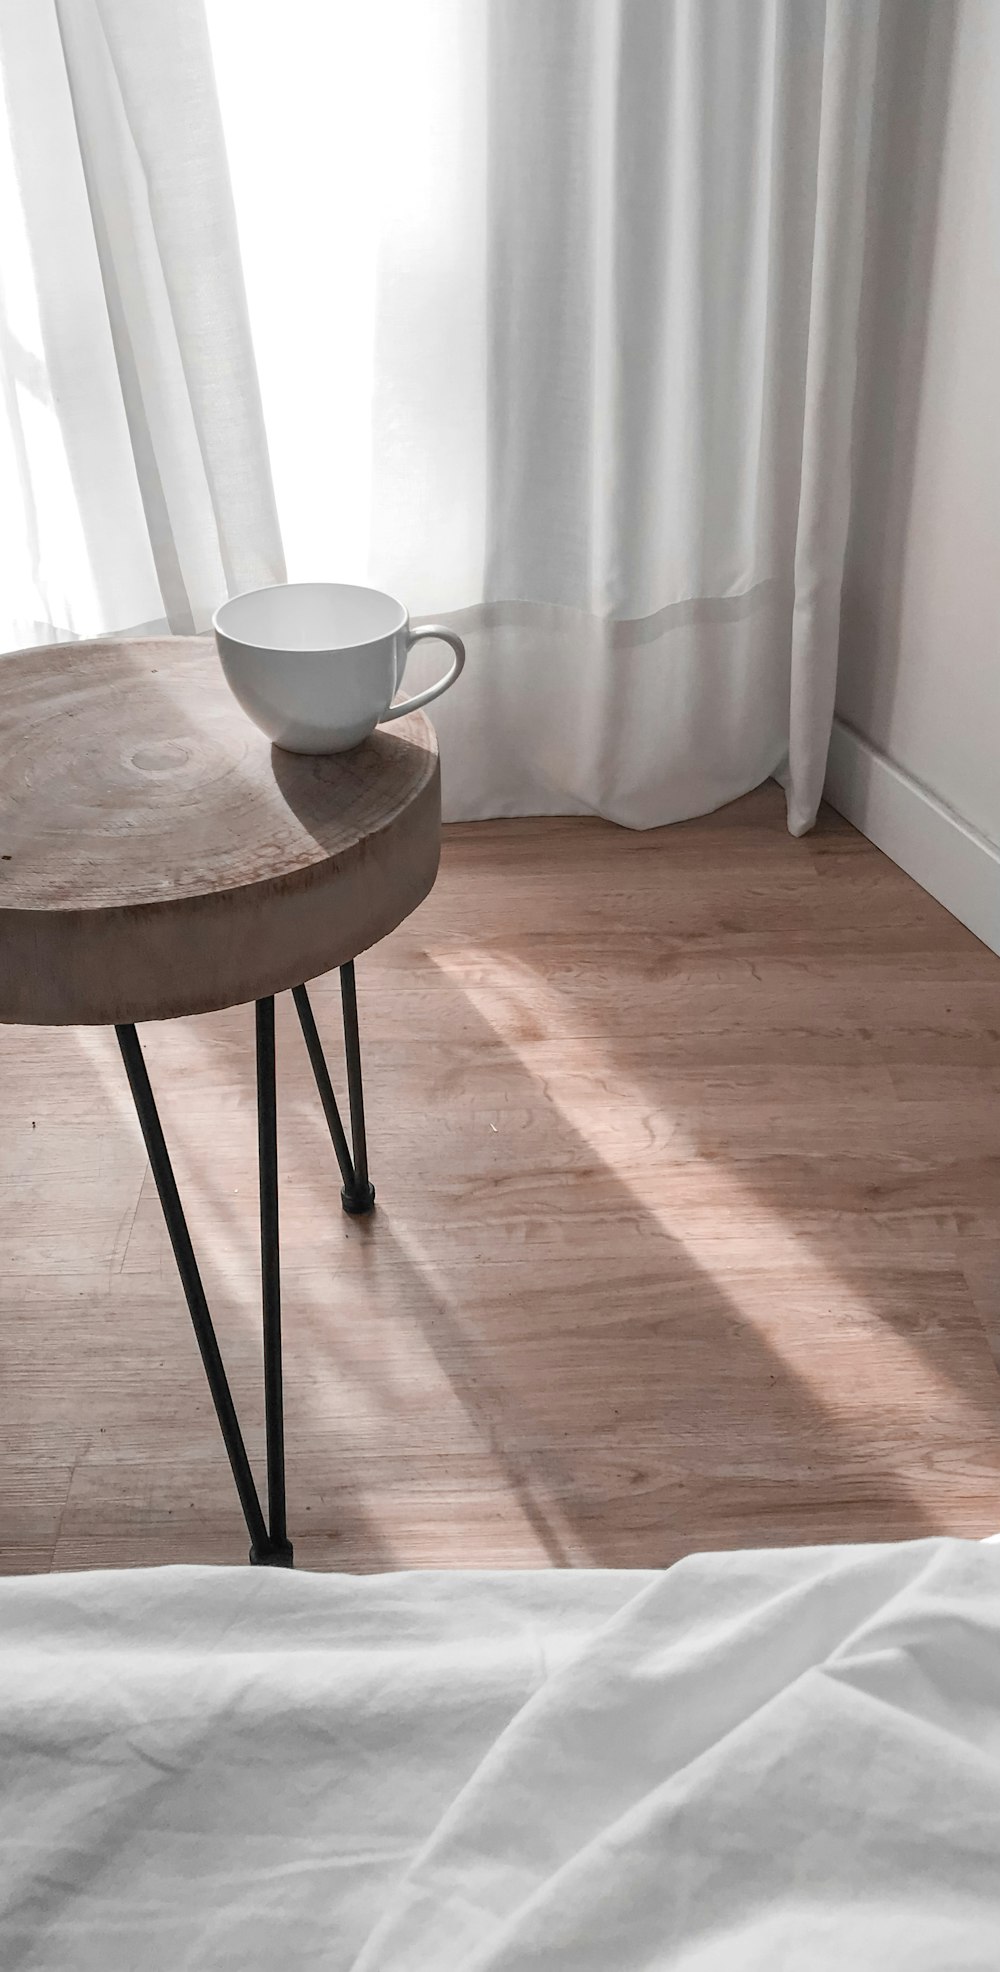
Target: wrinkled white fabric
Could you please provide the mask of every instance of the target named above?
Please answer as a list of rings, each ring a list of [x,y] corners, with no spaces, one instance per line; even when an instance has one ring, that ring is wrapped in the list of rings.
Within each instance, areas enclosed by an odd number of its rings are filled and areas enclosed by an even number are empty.
[[[527,1967],[722,1972],[791,1967],[947,1972],[996,1966],[1000,1916],[1000,1548],[930,1540],[896,1546],[696,1556],[659,1575],[600,1572],[352,1578],[183,1569],[6,1582],[0,1586],[0,1757],[2,1761],[0,1960],[11,1967],[320,1967],[369,1972],[526,1972]]]

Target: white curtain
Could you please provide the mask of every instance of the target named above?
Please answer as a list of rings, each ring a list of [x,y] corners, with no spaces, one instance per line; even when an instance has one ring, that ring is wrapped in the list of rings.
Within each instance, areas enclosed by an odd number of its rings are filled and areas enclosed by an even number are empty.
[[[26,238],[64,377],[50,386],[93,597],[71,628],[166,618],[178,629],[201,623],[222,593],[281,574],[268,451],[289,574],[376,582],[402,597],[413,616],[446,614],[467,639],[471,659],[459,687],[436,706],[450,816],[594,810],[639,827],[710,810],[776,772],[786,781],[792,830],[809,828],[820,796],[832,712],[841,578],[850,493],[850,434],[879,0],[365,0],[181,0],[0,0],[5,38],[38,71],[7,95]],[[228,158],[267,442],[264,446],[233,230]],[[55,587],[64,551],[50,528],[45,567]]]
[[[398,594],[414,613],[447,614],[471,647],[463,683],[437,706],[449,814],[471,816],[592,809],[639,827],[718,807],[775,771],[787,781],[791,828],[810,826],[821,791],[833,705],[868,157],[879,7],[869,0],[371,0],[364,10],[333,0],[285,0],[278,31],[268,0],[209,0],[209,13],[289,572],[372,580]]]
[[[227,590],[282,579],[284,573],[204,8],[195,0],[0,0],[0,648],[132,627],[202,629]]]

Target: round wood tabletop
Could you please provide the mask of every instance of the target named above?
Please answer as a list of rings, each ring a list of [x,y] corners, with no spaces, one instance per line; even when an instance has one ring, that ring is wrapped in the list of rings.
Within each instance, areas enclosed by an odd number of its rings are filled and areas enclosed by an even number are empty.
[[[0,1021],[44,1024],[133,1022],[206,1011],[271,995],[345,963],[393,929],[428,894],[437,872],[440,822],[439,767],[434,729],[420,711],[377,731],[358,748],[339,756],[298,756],[273,747],[240,710],[227,687],[211,639],[78,642],[0,657]]]

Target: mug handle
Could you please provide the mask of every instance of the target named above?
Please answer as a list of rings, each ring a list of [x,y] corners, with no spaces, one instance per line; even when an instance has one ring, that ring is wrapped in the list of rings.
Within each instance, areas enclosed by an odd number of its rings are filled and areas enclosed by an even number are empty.
[[[431,638],[438,639],[448,644],[454,652],[454,660],[447,674],[433,685],[396,705],[392,706],[383,714],[379,724],[402,716],[428,703],[446,690],[459,676],[464,666],[466,655],[464,644],[459,636],[444,626],[429,624],[407,631],[407,652],[419,640]]]

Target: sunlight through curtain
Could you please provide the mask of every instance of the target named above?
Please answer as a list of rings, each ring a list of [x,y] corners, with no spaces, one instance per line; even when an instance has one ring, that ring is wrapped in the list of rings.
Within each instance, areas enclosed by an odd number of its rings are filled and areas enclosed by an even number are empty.
[[[205,627],[226,590],[282,578],[283,564],[239,261],[239,252],[202,0],[3,0],[0,12],[0,525],[3,531],[0,636],[7,647],[139,626],[187,631]]]
[[[705,812],[777,772],[788,784],[791,828],[812,824],[822,785],[834,698],[868,156],[879,9],[871,0],[377,0],[285,0],[278,30],[268,0],[209,0],[209,15],[282,528],[291,573],[373,581],[399,595],[414,613],[448,613],[471,649],[463,686],[438,706],[448,814],[470,816],[593,809],[638,827]]]
[[[226,592],[292,574],[373,582],[402,597],[413,615],[446,613],[470,646],[463,684],[437,706],[449,815],[596,811],[637,827],[711,810],[775,772],[786,781],[792,830],[810,826],[821,791],[832,713],[850,477],[850,438],[879,0],[366,0],[44,0],[4,0],[0,43],[8,124],[0,149],[0,200],[14,242],[0,328],[9,456],[0,470],[0,512],[17,547],[5,607],[23,629],[6,641],[155,622],[201,627]]]

